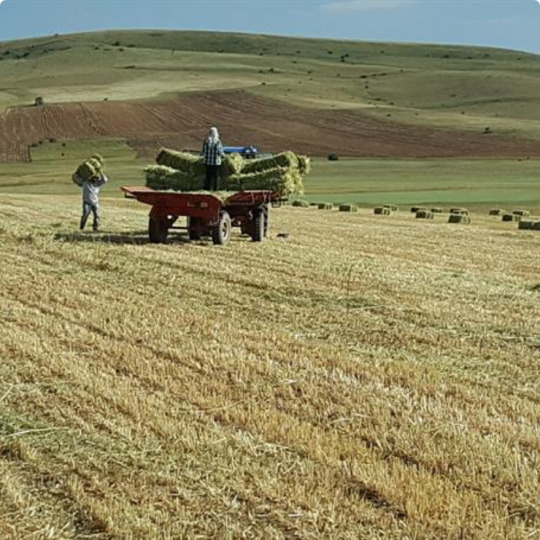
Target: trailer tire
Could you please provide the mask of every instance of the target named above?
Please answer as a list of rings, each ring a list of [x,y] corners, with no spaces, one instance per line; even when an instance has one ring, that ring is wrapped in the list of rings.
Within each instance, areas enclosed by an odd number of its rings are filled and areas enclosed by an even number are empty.
[[[188,231],[189,239],[193,241],[199,241],[202,237],[202,233],[200,228],[201,224],[200,218],[192,218],[188,217]]]
[[[230,241],[232,225],[230,216],[228,212],[224,210],[220,211],[219,221],[217,227],[212,229],[212,238],[214,245],[226,245]]]
[[[251,237],[254,242],[262,242],[266,234],[266,213],[262,207],[255,212],[253,219]]]
[[[149,239],[150,243],[157,244],[163,244],[167,242],[168,232],[169,228],[168,224],[166,220],[152,217],[149,217]]]

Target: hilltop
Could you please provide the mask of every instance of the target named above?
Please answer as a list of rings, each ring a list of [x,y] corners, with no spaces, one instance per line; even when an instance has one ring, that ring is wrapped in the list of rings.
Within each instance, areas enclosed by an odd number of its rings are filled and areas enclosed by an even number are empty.
[[[73,35],[63,35],[0,43],[0,111],[0,161],[24,161],[30,158],[29,148],[41,141],[98,138],[121,138],[140,154],[151,154],[161,143],[179,147],[196,145],[210,124],[219,124],[226,138],[237,143],[252,142],[272,151],[294,146],[300,151],[319,156],[336,149],[345,155],[392,157],[526,156],[540,152],[540,127],[533,119],[540,113],[540,56],[505,50],[459,46],[369,43],[222,33],[155,31],[114,31]],[[33,107],[36,96],[45,99],[44,107]]]

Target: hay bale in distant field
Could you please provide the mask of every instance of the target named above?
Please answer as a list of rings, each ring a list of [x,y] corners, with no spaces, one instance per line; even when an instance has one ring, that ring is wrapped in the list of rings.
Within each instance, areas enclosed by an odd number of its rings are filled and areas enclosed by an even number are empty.
[[[529,217],[530,215],[530,211],[526,210],[516,210],[511,213],[514,215],[522,217]]]
[[[399,211],[399,207],[396,205],[390,205],[386,204],[388,205],[383,205],[383,208],[387,208],[392,212],[397,212]]]
[[[358,211],[358,207],[356,205],[350,204],[341,204],[339,207],[339,211],[342,212],[356,212]]]
[[[304,200],[296,200],[292,202],[292,206],[294,207],[309,208],[310,206],[309,202]]]
[[[318,209],[321,210],[333,210],[333,204],[331,203],[319,203],[318,205]]]
[[[450,210],[450,214],[457,215],[464,215],[468,216],[469,214],[468,210],[464,208],[453,208],[451,209]]]
[[[435,214],[441,214],[443,213],[443,209],[438,207],[434,208],[431,208],[430,211]]]
[[[434,214],[431,212],[427,210],[421,210],[416,213],[416,219],[434,219]]]
[[[448,222],[449,223],[471,224],[471,220],[469,216],[470,215],[462,214],[450,214]]]
[[[335,153],[329,153],[327,156],[328,161],[337,161],[339,160],[339,156]]]
[[[505,222],[520,222],[521,220],[521,216],[514,214],[506,214],[502,216],[502,221]]]
[[[532,229],[536,231],[540,231],[540,220],[535,222],[534,223],[534,224],[532,228]]]
[[[374,210],[374,214],[377,215],[391,215],[391,211],[390,208],[386,207],[376,207]]]
[[[492,209],[489,211],[489,215],[492,216],[501,216],[506,214],[507,212],[506,210],[502,209]]]
[[[523,230],[534,230],[535,225],[536,223],[535,221],[527,220],[521,220],[518,225],[518,229]]]
[[[420,211],[429,210],[425,207],[411,207],[411,213],[415,213],[415,214],[419,212]]]

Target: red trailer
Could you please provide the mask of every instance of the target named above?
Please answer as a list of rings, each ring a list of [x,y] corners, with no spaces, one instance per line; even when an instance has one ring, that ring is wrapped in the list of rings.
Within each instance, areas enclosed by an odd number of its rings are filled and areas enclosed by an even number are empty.
[[[155,191],[145,187],[122,187],[126,197],[135,199],[152,207],[149,216],[149,239],[151,243],[166,243],[169,230],[187,230],[190,240],[198,240],[204,236],[210,236],[216,245],[225,245],[230,241],[232,227],[240,227],[243,234],[247,234],[256,242],[261,242],[268,232],[269,205],[278,205],[283,201],[279,195],[271,191],[240,191],[223,200],[210,193],[180,193]],[[177,227],[175,224],[180,216],[187,216],[187,227]]]

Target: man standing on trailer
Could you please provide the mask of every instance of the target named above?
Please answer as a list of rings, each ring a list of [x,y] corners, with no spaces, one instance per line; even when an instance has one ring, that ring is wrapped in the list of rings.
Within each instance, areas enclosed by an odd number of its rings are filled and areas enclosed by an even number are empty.
[[[98,175],[90,180],[83,180],[76,172],[73,176],[73,180],[78,186],[82,188],[83,204],[83,210],[80,222],[80,231],[84,230],[87,220],[91,213],[93,214],[93,232],[99,232],[100,221],[99,208],[99,191],[101,187],[108,182],[108,179],[101,171]]]
[[[220,140],[218,129],[216,127],[212,127],[207,138],[204,142],[201,154],[206,168],[206,174],[205,178],[204,189],[210,191],[217,191],[219,187],[219,173],[222,162],[222,158],[224,155],[224,151],[223,146]]]

